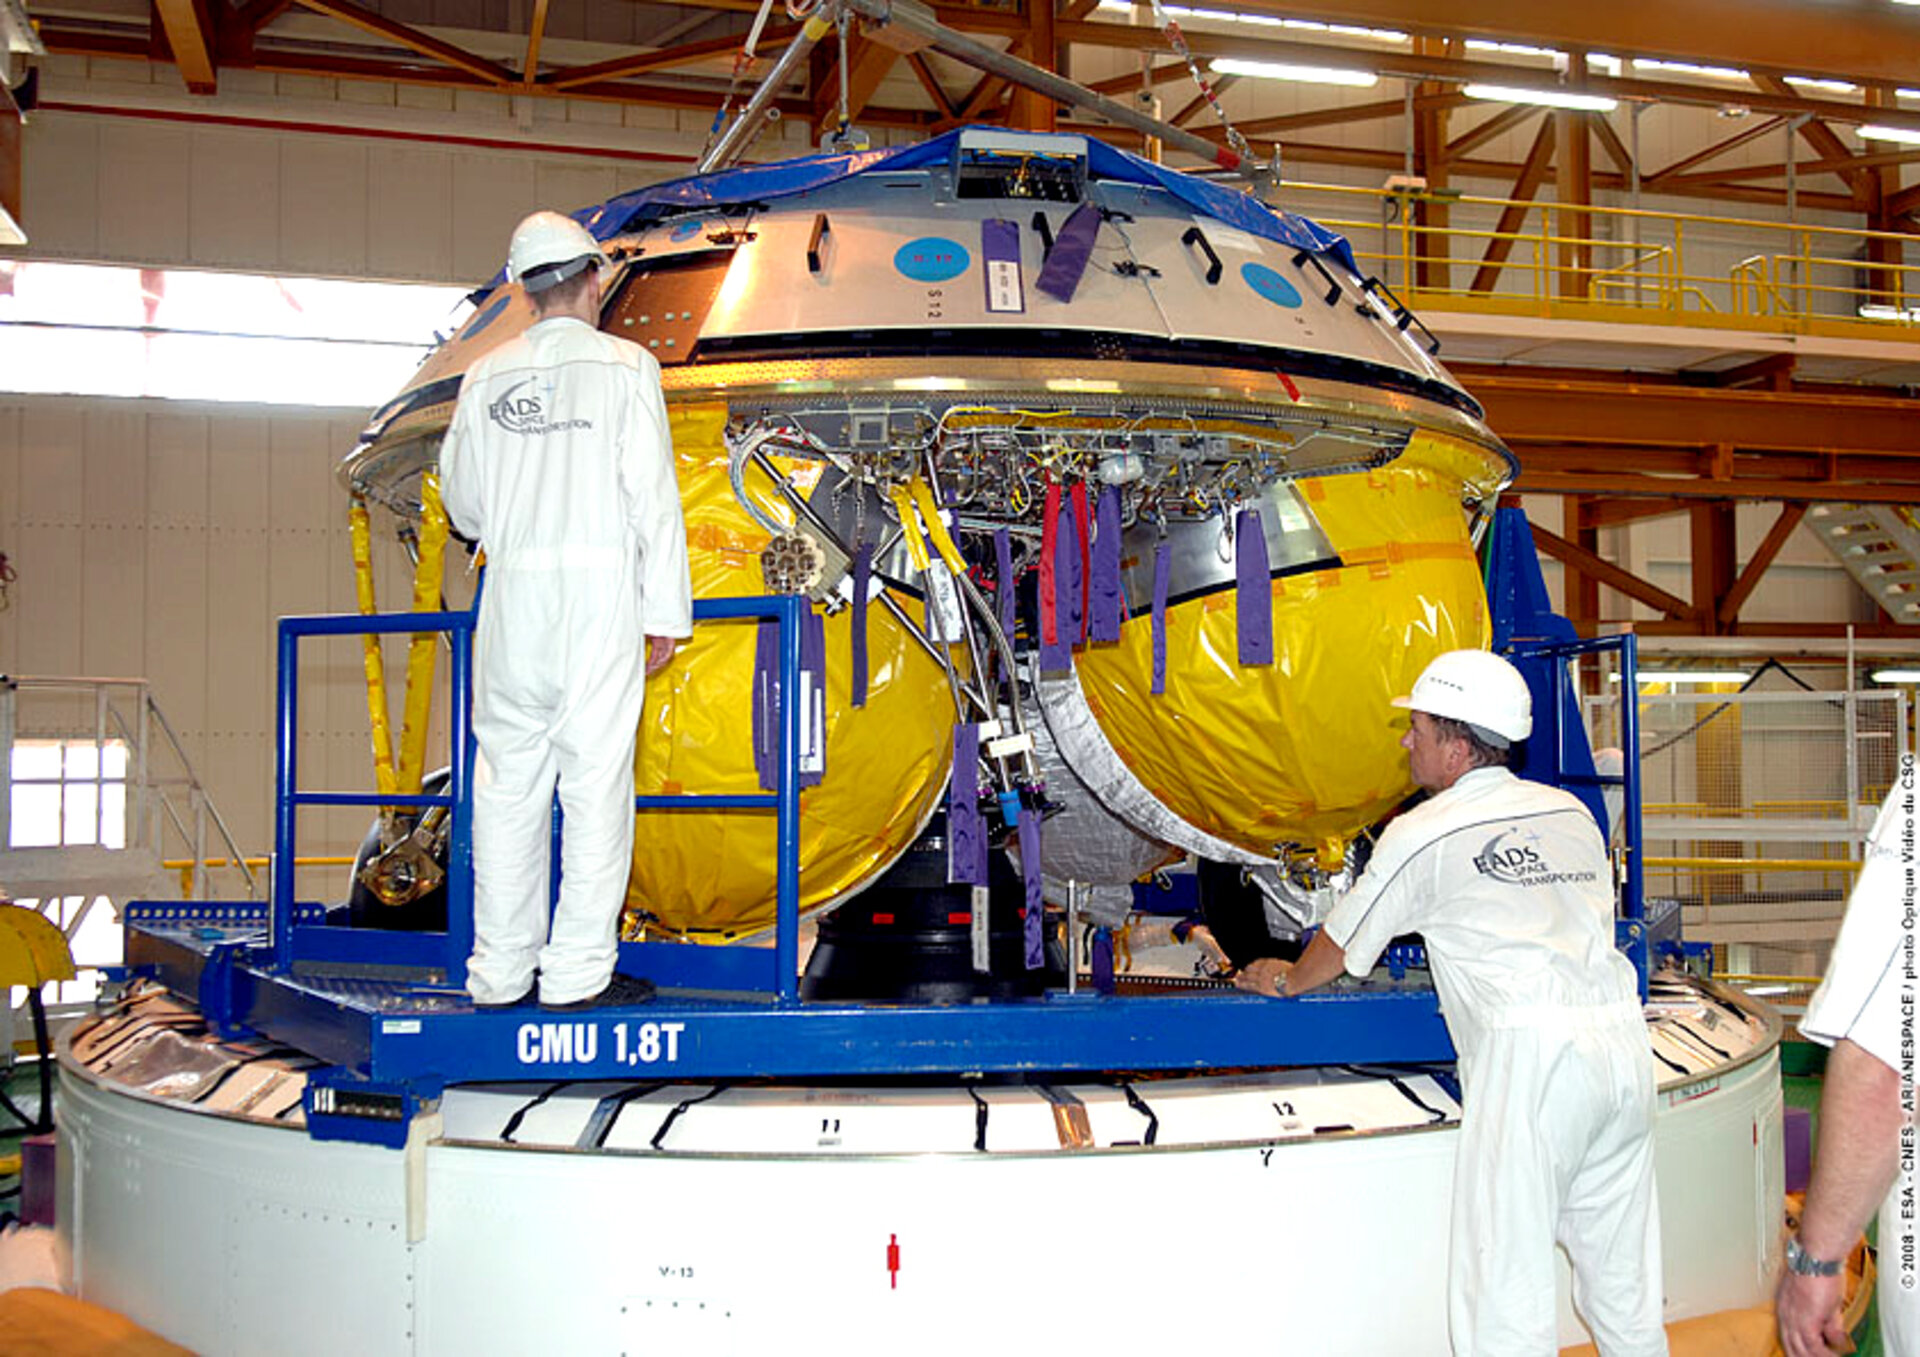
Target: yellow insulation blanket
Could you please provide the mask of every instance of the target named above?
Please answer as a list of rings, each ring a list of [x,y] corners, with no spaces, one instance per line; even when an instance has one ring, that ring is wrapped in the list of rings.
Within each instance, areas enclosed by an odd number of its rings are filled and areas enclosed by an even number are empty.
[[[950,764],[953,705],[943,672],[877,601],[867,611],[869,686],[866,707],[851,706],[851,608],[826,618],[826,756],[824,781],[802,793],[801,896],[803,909],[827,904],[890,863],[910,842],[941,795]],[[701,623],[667,670],[648,684],[637,755],[636,780],[640,794],[749,794],[761,791],[753,759],[750,697],[755,665],[755,624]],[[665,929],[709,941],[766,928],[774,922],[775,816],[765,811],[663,811],[638,815],[628,905],[654,915]],[[759,595],[766,591],[757,560],[768,536],[735,502],[728,478],[724,404],[672,407],[673,440],[687,529],[694,596],[698,599]],[[776,517],[787,518],[759,471],[749,469],[747,488]],[[820,469],[816,464],[775,460],[796,483],[810,486]],[[923,605],[902,595],[907,614],[918,619]]]
[[[1464,488],[1489,477],[1488,455],[1462,444],[1417,434],[1400,458],[1377,471],[1301,481],[1302,494],[1343,562],[1342,568],[1289,576],[1272,581],[1274,665],[1244,668],[1237,662],[1236,597],[1231,588],[1168,609],[1166,692],[1152,695],[1152,618],[1145,612],[1125,623],[1119,643],[1085,649],[1075,657],[1090,707],[1122,760],[1159,800],[1193,825],[1254,852],[1271,853],[1277,843],[1345,838],[1377,819],[1412,790],[1400,741],[1407,719],[1388,700],[1407,691],[1429,660],[1445,650],[1490,644],[1485,593],[1460,506]]]

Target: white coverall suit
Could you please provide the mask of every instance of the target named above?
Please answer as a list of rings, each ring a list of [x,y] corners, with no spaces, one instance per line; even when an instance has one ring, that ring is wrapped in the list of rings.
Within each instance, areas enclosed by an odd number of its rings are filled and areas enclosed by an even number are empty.
[[[1905,801],[1912,791],[1896,783],[1881,809],[1867,843],[1866,856],[1822,984],[1810,1000],[1799,1030],[1807,1037],[1828,1047],[1845,1038],[1896,1072],[1901,1071],[1902,992],[1906,987],[1906,948],[1913,925],[1906,916],[1913,899],[1901,855],[1913,847],[1901,842],[1909,824]],[[1903,1287],[1900,1240],[1913,1232],[1913,1223],[1900,1220],[1903,1179],[1898,1174],[1880,1208],[1877,1240],[1881,1258],[1877,1293],[1883,1349],[1891,1357],[1920,1356],[1920,1290]]]
[[[1574,1301],[1604,1357],[1667,1353],[1661,1320],[1662,1272],[1651,1138],[1655,1075],[1632,965],[1614,948],[1612,883],[1606,851],[1591,813],[1570,794],[1516,777],[1505,768],[1476,768],[1387,827],[1360,882],[1330,911],[1324,929],[1344,950],[1347,971],[1365,976],[1395,935],[1423,933],[1442,1010],[1458,1054],[1464,1104],[1454,1177],[1448,1300],[1451,1346],[1460,1357],[1557,1352],[1554,1242],[1564,1244],[1574,1264]]]
[[[611,979],[632,852],[635,745],[644,692],[645,637],[691,635],[691,595],[685,533],[657,362],[641,348],[568,316],[541,321],[470,368],[441,455],[442,496],[455,527],[482,542],[489,564],[475,640],[473,727],[479,750],[474,793],[475,942],[467,987],[478,1003],[507,1003],[526,993],[539,966],[541,1001],[566,1004],[597,994]],[[564,814],[561,888],[548,931],[550,808],[556,782]]]

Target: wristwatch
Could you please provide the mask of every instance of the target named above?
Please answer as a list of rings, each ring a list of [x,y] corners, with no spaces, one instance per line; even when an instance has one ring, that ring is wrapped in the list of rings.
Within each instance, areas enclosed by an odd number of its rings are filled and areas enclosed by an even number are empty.
[[[1842,1268],[1841,1260],[1821,1260],[1807,1254],[1796,1235],[1789,1237],[1786,1243],[1786,1265],[1788,1270],[1799,1275],[1829,1277],[1838,1275]]]

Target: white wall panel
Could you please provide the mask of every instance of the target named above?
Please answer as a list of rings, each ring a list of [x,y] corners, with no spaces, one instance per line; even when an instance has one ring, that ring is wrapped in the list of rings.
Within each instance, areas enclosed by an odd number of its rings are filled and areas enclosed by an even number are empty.
[[[77,407],[58,409],[36,402],[25,403],[22,419],[20,455],[20,512],[24,523],[78,528],[83,520],[83,469],[84,415]]]
[[[191,152],[188,259],[201,266],[272,270],[279,264],[278,223],[280,156],[276,140],[271,133],[236,129],[208,128],[194,130]]]
[[[213,574],[209,553],[208,418],[198,413],[176,414],[160,409],[147,418],[147,502],[145,586],[148,621],[145,672],[176,730],[204,731],[207,721],[207,665],[213,606]]]
[[[452,257],[452,171],[448,156],[439,148],[415,149],[379,143],[369,150],[368,241],[367,271],[373,276],[387,278],[430,278],[444,274]]]
[[[145,671],[146,596],[143,585],[146,506],[145,416],[129,405],[108,404],[88,409],[84,423],[83,468],[84,555],[82,562],[82,672],[96,676],[137,677]]]
[[[396,103],[396,87],[392,82],[372,80],[352,80],[340,82],[337,93],[342,103],[376,107],[394,107]]]
[[[279,139],[278,218],[279,262],[288,272],[356,276],[366,271],[367,252],[368,148],[366,143],[318,136],[290,136]]]
[[[210,592],[206,684],[207,725],[195,756],[216,799],[248,851],[270,844],[271,749],[273,632],[269,599],[268,506],[269,419],[253,414],[224,410],[208,414],[209,515],[208,548]]]
[[[277,413],[268,421],[266,453],[269,485],[268,522],[277,544],[282,540],[322,539],[340,493],[335,487],[330,472],[342,449],[333,445],[328,421],[310,415]],[[276,586],[295,591],[288,597],[300,599],[300,607],[324,606],[324,576],[317,570],[298,580],[276,581]]]
[[[543,206],[562,204],[540,197],[538,168],[530,159],[502,157],[477,153],[462,153],[453,157],[450,190],[452,208],[451,245],[454,274],[476,284],[492,276],[502,266],[510,233],[522,216]]]
[[[208,418],[200,413],[173,413],[163,408],[148,417],[146,432],[147,520],[150,528],[188,530],[204,533],[208,522]]]
[[[147,601],[144,580],[146,561],[144,529],[117,526],[89,527],[84,538],[82,562],[82,672],[92,677],[138,677],[146,670]]]
[[[486,120],[501,120],[513,117],[513,104],[510,96],[481,90],[455,89],[454,94],[454,109],[463,119]]]
[[[208,674],[210,639],[220,615],[216,599],[224,593],[224,584],[212,565],[205,531],[155,526],[148,531],[144,559],[145,605],[148,611],[145,660],[140,670],[151,682],[152,690],[175,729],[198,737],[209,723]]]
[[[570,211],[602,202],[627,188],[631,182],[612,167],[577,161],[552,160],[538,165],[537,205],[550,205],[560,210]]]
[[[83,534],[79,528],[28,521],[21,526],[11,558],[19,577],[12,589],[14,603],[8,615],[18,632],[17,671],[22,674],[71,675],[82,672]]]
[[[82,464],[82,513],[88,528],[135,528],[143,526],[147,511],[146,494],[147,461],[144,435],[147,416],[131,403],[105,402],[86,410]]]
[[[15,635],[14,672],[24,674],[77,675],[83,668],[82,622],[84,541],[83,510],[84,416],[76,410],[55,411],[23,403],[19,420],[17,528],[9,554],[18,578],[10,593],[14,603],[4,618]],[[51,711],[22,712],[22,729],[31,731],[38,715],[56,719]]]
[[[38,112],[26,127],[23,140],[22,185],[23,221],[30,227],[34,252],[47,252],[75,258],[91,258],[98,255],[101,211],[100,140],[104,124],[98,120]]]
[[[99,251],[108,259],[155,264],[183,264],[190,261],[188,207],[193,132],[184,128],[116,119],[101,126],[97,164],[100,196]],[[26,151],[28,162],[38,158],[37,148]]]
[[[397,108],[411,110],[438,112],[447,112],[453,109],[453,90],[442,87],[401,84],[395,87],[395,103]]]

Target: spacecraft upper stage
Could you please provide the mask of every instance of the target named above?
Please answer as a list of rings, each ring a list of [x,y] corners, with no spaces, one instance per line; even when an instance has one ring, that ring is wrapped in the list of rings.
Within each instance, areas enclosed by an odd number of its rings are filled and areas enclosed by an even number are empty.
[[[610,252],[601,328],[645,346],[663,365],[698,598],[803,589],[816,599],[818,722],[810,737],[802,851],[804,905],[816,908],[860,889],[897,857],[939,807],[959,724],[983,725],[980,799],[1078,797],[1143,838],[1219,860],[1338,869],[1344,845],[1410,790],[1387,705],[1437,652],[1489,641],[1476,539],[1515,464],[1438,362],[1425,329],[1332,233],[1233,188],[1174,172],[1085,138],[969,127],[908,148],[815,157],[678,180],[576,213]],[[636,774],[641,793],[754,791],[763,782],[753,629],[708,627],[649,691]],[[760,826],[721,814],[643,815],[630,901],[658,932],[704,938],[739,937],[772,921],[773,846]],[[533,319],[520,289],[496,278],[468,321],[373,418],[341,474],[356,497],[414,517],[465,368]],[[1073,778],[1042,781],[1026,734],[1041,718]]]

